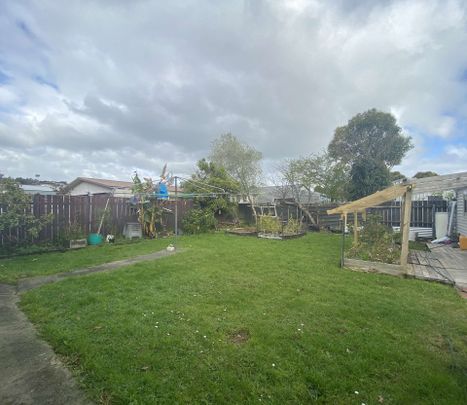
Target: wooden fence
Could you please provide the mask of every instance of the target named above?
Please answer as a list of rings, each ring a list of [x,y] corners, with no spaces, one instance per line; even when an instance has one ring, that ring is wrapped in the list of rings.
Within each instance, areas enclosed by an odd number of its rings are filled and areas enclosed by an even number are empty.
[[[27,242],[31,243],[46,242],[55,242],[71,235],[80,233],[84,235],[97,232],[108,198],[109,202],[107,212],[104,218],[101,234],[110,234],[121,235],[126,222],[137,222],[137,210],[135,206],[131,205],[128,198],[114,197],[104,194],[97,195],[74,196],[64,195],[53,195],[49,196],[37,195],[33,196],[30,208],[32,214],[37,217],[52,213],[52,221],[43,228],[37,238],[31,239],[27,234],[23,226],[4,230],[0,230],[0,246],[11,243],[18,244]],[[164,206],[173,212],[164,211],[163,222],[168,230],[174,230],[174,221],[175,201],[165,201]],[[192,206],[192,202],[178,200],[178,214],[179,227],[185,214]],[[0,215],[5,212],[5,208],[0,206]]]
[[[446,212],[448,207],[448,202],[445,200],[417,200],[412,202],[411,222],[410,227],[416,227],[433,228],[435,212]],[[383,224],[393,227],[400,226],[401,203],[398,201],[392,201],[383,205],[371,208],[367,210],[367,214],[374,214],[379,216]],[[340,229],[340,215],[327,215],[326,211],[339,206],[336,204],[325,204],[327,205],[311,206],[307,207],[315,218],[320,226],[325,228],[336,229]],[[348,222],[353,224],[353,215],[349,213]]]

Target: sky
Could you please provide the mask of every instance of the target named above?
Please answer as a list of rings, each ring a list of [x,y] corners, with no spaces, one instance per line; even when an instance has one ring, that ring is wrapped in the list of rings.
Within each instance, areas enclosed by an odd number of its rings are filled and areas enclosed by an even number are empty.
[[[405,134],[413,138],[414,147],[396,169],[410,177],[418,171],[434,171],[440,174],[467,171],[467,1],[458,1],[290,0],[286,1],[240,0],[157,1],[141,0],[66,0],[1,0],[0,5],[0,173],[6,175],[70,181],[79,176],[129,180],[135,170],[144,175],[157,177],[166,161],[173,174],[186,175],[193,172],[197,160],[208,155],[212,141],[222,134],[231,133],[263,153],[265,176],[270,175],[281,160],[318,153],[328,146],[336,127],[344,125],[356,114],[374,108],[394,114]]]

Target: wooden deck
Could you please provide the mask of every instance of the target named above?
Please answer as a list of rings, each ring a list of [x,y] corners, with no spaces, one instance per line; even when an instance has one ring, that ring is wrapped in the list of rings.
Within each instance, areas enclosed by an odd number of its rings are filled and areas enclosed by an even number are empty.
[[[431,251],[411,251],[409,257],[408,274],[418,279],[433,281],[454,285],[463,291],[467,291],[467,251],[463,251],[458,248],[453,248],[449,245],[444,245],[426,244]]]

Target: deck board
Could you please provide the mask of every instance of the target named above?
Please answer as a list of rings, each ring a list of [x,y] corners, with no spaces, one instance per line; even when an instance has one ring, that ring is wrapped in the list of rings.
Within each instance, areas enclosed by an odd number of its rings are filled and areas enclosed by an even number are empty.
[[[447,280],[451,280],[459,289],[467,290],[467,251],[454,248],[450,245],[430,244],[427,245],[431,252],[413,252],[416,256],[420,263],[427,258],[432,273],[436,269],[441,275],[437,274],[437,278],[443,278]],[[424,259],[420,259],[421,256]]]

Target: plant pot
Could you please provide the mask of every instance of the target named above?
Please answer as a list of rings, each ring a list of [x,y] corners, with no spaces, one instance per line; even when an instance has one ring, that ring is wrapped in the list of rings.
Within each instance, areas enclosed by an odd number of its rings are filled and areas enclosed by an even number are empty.
[[[92,233],[88,235],[88,239],[87,240],[89,245],[98,245],[102,243],[103,242],[103,238],[102,235],[96,233]]]

